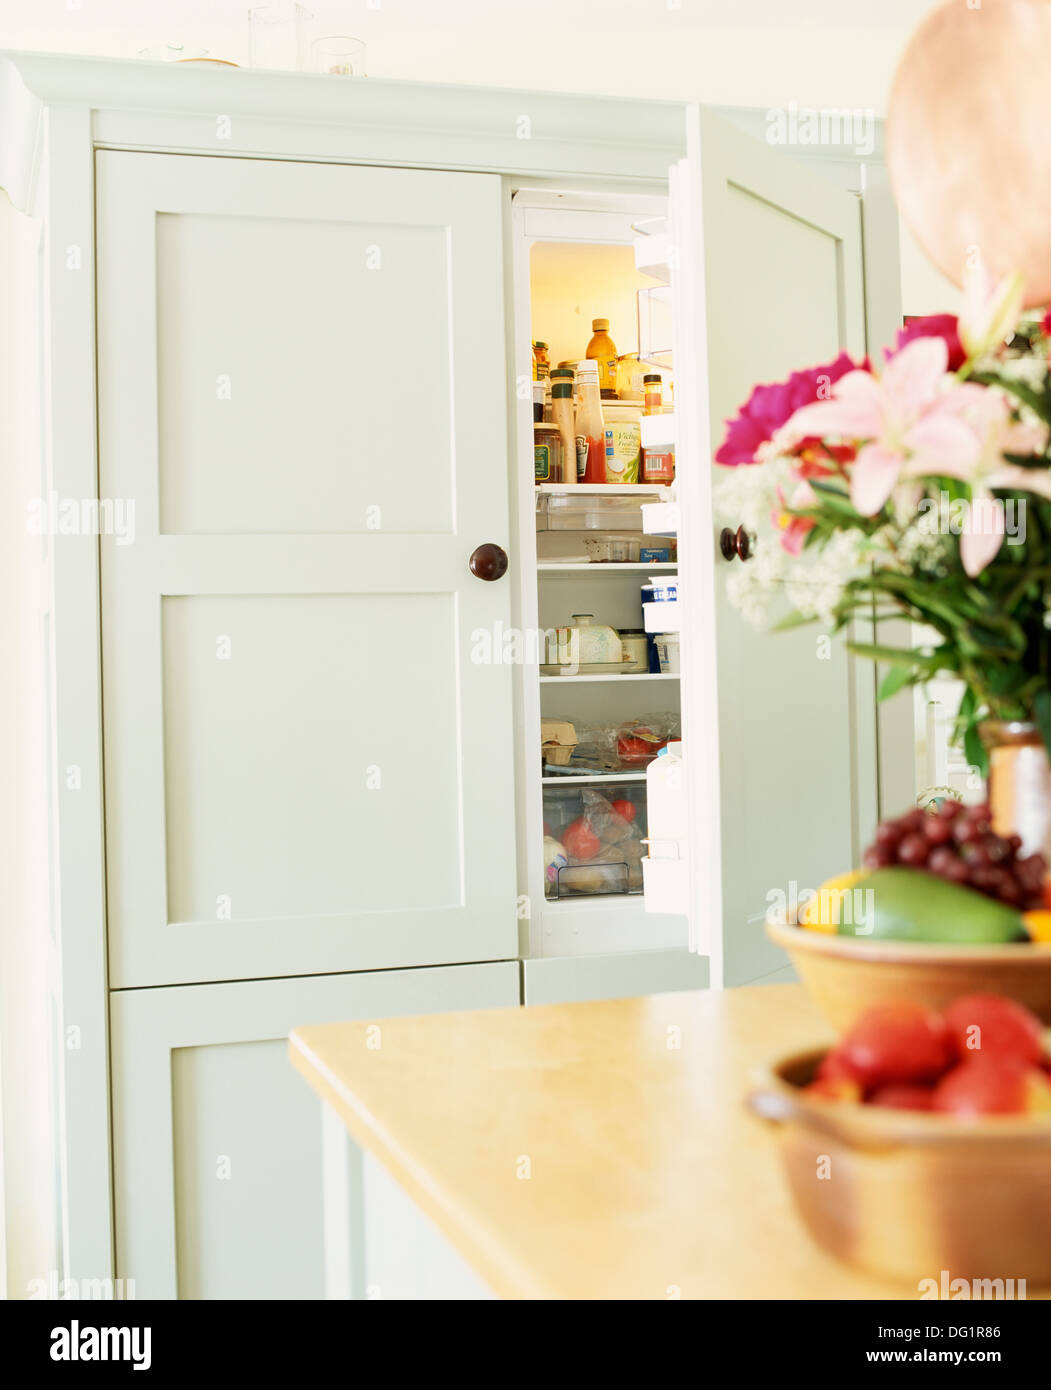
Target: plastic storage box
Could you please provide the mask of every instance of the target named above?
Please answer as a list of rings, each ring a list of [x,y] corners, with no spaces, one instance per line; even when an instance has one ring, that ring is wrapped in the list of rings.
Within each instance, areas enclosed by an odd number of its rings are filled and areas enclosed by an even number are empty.
[[[647,833],[645,784],[627,783],[545,786],[543,790],[544,831],[547,854],[545,893],[550,898],[642,893],[643,841]]]

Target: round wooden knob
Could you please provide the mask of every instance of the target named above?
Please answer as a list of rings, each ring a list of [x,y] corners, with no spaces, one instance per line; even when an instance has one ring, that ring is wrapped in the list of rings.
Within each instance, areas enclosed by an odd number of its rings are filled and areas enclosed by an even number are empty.
[[[742,561],[749,560],[751,552],[751,544],[750,537],[742,524],[735,530],[725,526],[721,531],[719,540],[720,550],[725,560],[732,561],[736,556]]]
[[[501,547],[493,543],[486,543],[477,547],[470,556],[469,567],[472,574],[476,577],[487,582],[499,580],[508,570],[508,556]]]

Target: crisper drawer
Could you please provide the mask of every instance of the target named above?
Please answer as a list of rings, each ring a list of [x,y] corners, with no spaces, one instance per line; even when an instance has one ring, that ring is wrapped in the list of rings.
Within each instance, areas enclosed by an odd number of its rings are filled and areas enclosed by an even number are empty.
[[[644,841],[647,831],[645,782],[641,781],[577,786],[545,786],[543,795],[545,868],[545,893],[550,899],[600,895],[624,895],[641,893],[643,886],[641,861],[645,853]]]

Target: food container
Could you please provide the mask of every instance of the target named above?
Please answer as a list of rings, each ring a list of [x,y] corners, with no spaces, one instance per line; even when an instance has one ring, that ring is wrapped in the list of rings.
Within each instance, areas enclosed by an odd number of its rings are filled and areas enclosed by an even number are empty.
[[[591,530],[640,532],[642,528],[640,503],[632,496],[609,496],[586,492],[573,492],[566,494],[553,494],[545,497],[548,530]]]
[[[650,538],[649,543],[640,542],[636,558],[643,563],[669,563],[675,558],[675,544],[672,539],[656,540]]]
[[[1026,1006],[1046,1023],[1051,1025],[1051,944],[1017,942],[980,946],[881,940],[828,933],[768,919],[766,926],[767,937],[786,951],[801,981],[826,1019],[838,1030],[846,1030],[868,1007],[892,1000],[913,1002],[939,1012],[958,996],[976,993],[1000,993]]]
[[[564,466],[562,438],[558,427],[550,423],[534,423],[534,481],[539,484],[548,482],[555,483],[564,481]]]
[[[543,790],[544,834],[562,847],[568,862],[547,879],[547,896],[560,898],[596,895],[637,893],[642,891],[642,861],[646,831],[646,806],[645,787],[641,784],[612,783],[606,787],[600,784],[545,786]],[[582,859],[574,858],[573,850],[580,847],[579,838],[574,838],[574,826],[579,827],[585,820],[593,830],[587,848],[595,847],[595,855]]]
[[[629,536],[604,535],[595,537],[585,536],[583,543],[589,560],[594,563],[628,563],[637,561],[640,553],[640,546],[637,538]]]
[[[645,631],[638,629],[621,629],[619,633],[624,656],[629,659],[623,662],[624,674],[640,674],[649,672],[649,640]]]
[[[679,600],[679,581],[676,577],[665,580],[652,579],[650,583],[641,586],[641,597],[645,631],[655,633],[668,633],[679,632],[681,625],[681,612]]]
[[[680,644],[679,633],[663,633],[655,638],[655,642],[658,658],[660,673],[665,674],[678,674],[680,670]]]
[[[636,484],[639,480],[640,446],[640,431],[638,422],[612,422],[607,417],[604,430],[605,468],[605,482],[617,484]]]
[[[572,625],[555,629],[547,641],[547,664],[571,668],[581,668],[587,666],[611,666],[615,668],[621,666],[623,653],[619,636],[611,626],[594,622],[593,614],[574,614]]]
[[[569,764],[578,742],[575,726],[569,721],[551,718],[541,718],[541,746],[544,762],[556,766],[565,766]]]
[[[1025,1282],[1034,1287],[1051,1283],[1051,1116],[990,1116],[967,1122],[943,1115],[816,1098],[802,1091],[824,1054],[824,1048],[782,1057],[762,1073],[748,1103],[753,1112],[775,1127],[783,1168],[799,1217],[816,1244],[842,1260],[887,1277],[906,1281],[920,1294],[927,1279],[939,1288],[943,1279],[983,1280]]]

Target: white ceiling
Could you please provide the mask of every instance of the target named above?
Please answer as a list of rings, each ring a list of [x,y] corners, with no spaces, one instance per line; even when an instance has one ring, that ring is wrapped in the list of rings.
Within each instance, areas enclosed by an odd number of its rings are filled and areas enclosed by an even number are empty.
[[[751,104],[851,105],[883,111],[895,62],[910,32],[936,0],[664,0],[315,0],[315,34],[349,33],[367,40],[369,75]],[[216,56],[247,62],[247,0],[0,0],[0,46],[133,58],[140,48],[171,40],[205,48]]]

